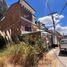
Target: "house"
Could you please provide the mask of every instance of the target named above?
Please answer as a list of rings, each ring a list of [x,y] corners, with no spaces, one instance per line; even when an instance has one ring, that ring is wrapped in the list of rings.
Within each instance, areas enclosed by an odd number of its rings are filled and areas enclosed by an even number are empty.
[[[4,33],[3,34],[3,36],[7,36],[8,35],[10,39],[10,36],[18,35],[22,35],[23,33],[27,31],[27,32],[36,31],[35,28],[35,27],[38,28],[35,23],[35,20],[36,16],[35,18],[34,13],[36,12],[26,1],[22,1],[22,0],[18,2],[17,2],[10,6],[5,16],[6,17],[3,17],[1,22],[0,23],[0,29],[1,31],[0,32]]]

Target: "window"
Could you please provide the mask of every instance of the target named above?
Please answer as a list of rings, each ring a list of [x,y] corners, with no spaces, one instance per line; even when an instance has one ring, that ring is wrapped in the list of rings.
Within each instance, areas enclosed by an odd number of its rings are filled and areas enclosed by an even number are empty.
[[[31,27],[27,27],[26,25],[25,30],[26,31],[31,31]]]

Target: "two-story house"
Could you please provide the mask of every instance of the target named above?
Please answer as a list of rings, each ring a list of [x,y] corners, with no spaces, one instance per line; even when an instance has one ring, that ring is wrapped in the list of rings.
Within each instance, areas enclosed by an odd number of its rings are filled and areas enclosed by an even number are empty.
[[[10,36],[9,35],[13,36],[14,35],[20,35],[25,32],[28,31],[28,32],[33,31],[35,31],[35,28],[33,27],[37,27],[35,24],[35,15],[34,17],[35,10],[25,1],[20,0],[22,1],[18,2],[17,2],[12,5],[11,4],[11,8],[10,6],[5,16],[0,23],[0,29],[2,33],[3,31],[4,37],[6,35]]]

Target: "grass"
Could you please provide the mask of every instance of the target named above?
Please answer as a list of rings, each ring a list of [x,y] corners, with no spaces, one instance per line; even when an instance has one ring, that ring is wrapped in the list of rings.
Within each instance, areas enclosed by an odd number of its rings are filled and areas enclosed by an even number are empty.
[[[38,62],[39,56],[43,51],[43,49],[44,49],[42,45],[34,45],[34,46],[23,43],[25,42],[20,42],[20,44],[12,44],[11,46],[7,46],[6,48],[0,50],[0,58],[3,57],[8,58],[9,62],[13,64],[17,64],[22,65],[25,67],[30,67],[34,65]],[[5,64],[3,62],[2,60],[2,64]],[[9,60],[9,58],[10,58],[10,59]],[[4,60],[4,59],[3,58],[3,60]],[[1,63],[1,62],[0,61],[0,63]]]

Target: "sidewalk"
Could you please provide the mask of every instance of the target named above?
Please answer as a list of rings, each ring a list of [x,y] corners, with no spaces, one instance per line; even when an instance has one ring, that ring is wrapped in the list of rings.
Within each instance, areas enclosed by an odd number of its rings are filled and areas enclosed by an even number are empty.
[[[39,59],[38,66],[39,67],[57,67],[57,63],[58,61],[54,53],[55,51],[56,53],[56,49],[53,49],[49,51],[46,55],[44,54],[42,59],[40,61]]]

